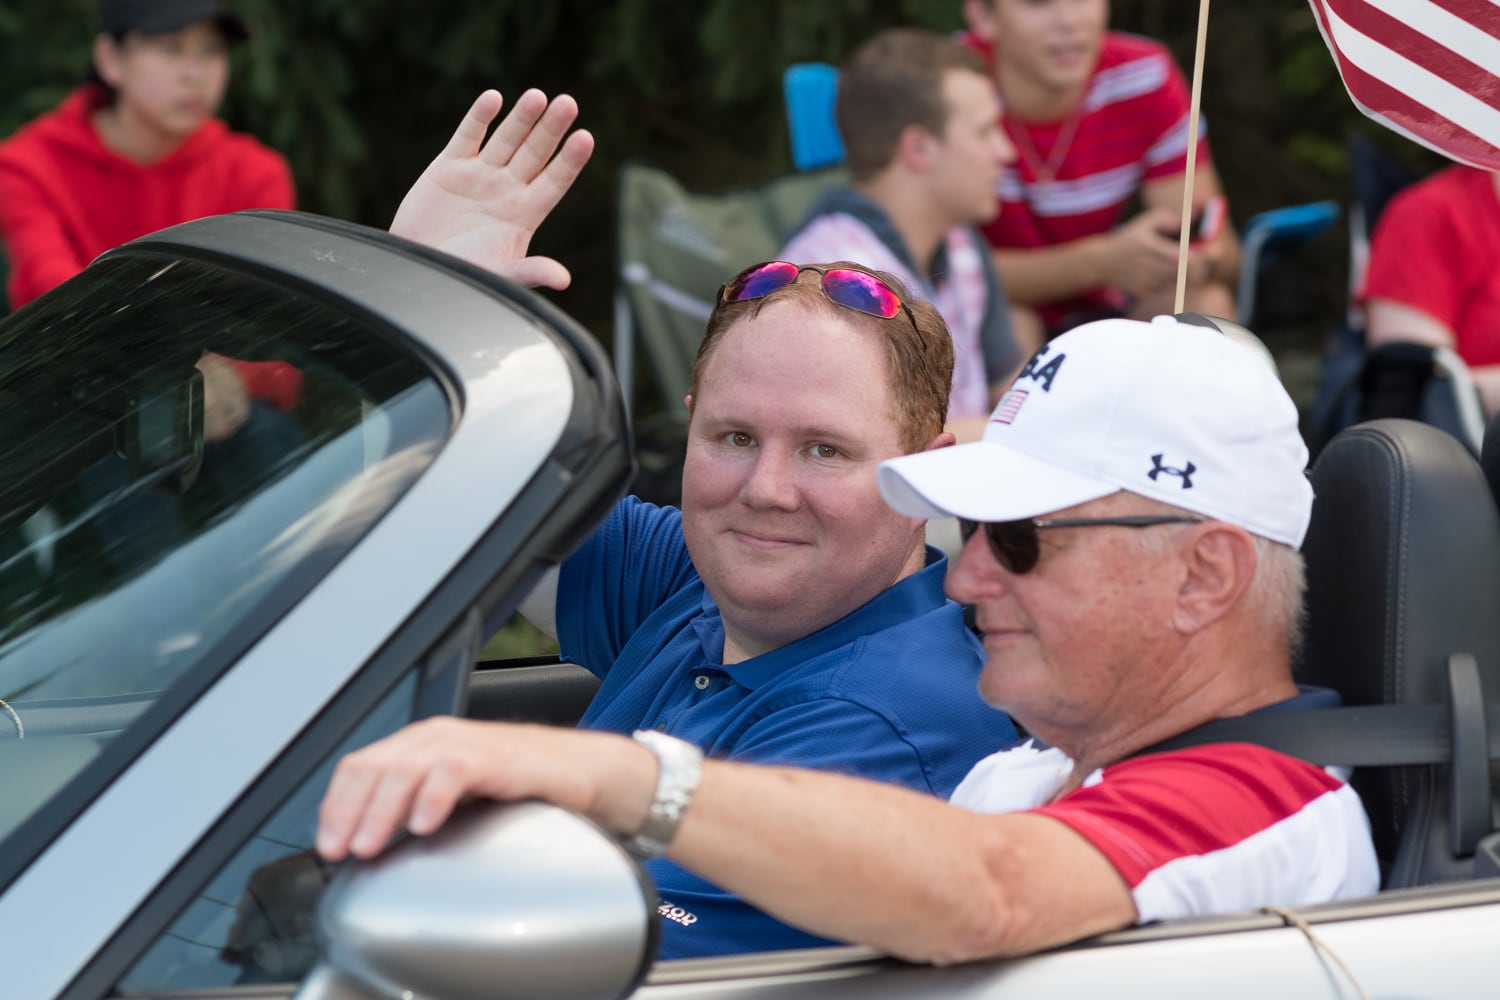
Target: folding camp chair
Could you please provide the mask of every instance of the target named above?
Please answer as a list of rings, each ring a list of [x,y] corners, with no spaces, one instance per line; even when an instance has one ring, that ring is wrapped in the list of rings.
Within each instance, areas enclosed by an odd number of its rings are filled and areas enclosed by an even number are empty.
[[[636,426],[643,474],[657,479],[637,492],[665,502],[675,502],[672,472],[680,458],[680,433],[688,417],[683,398],[690,387],[693,361],[719,286],[752,262],[773,258],[820,192],[847,179],[842,168],[787,175],[760,185],[715,193],[691,193],[666,172],[639,164],[625,164],[618,178],[617,228],[619,272],[615,311],[615,362],[626,398],[631,400],[637,349],[659,393],[664,412],[647,427]],[[654,456],[651,440],[661,443]]]
[[[667,408],[686,420],[682,396],[690,385],[692,364],[719,285],[749,264],[774,257],[819,193],[845,179],[842,170],[788,175],[758,186],[715,193],[692,193],[665,172],[638,164],[626,164],[619,177],[618,233],[620,288],[616,358],[623,384],[630,373],[624,367],[638,341]]]

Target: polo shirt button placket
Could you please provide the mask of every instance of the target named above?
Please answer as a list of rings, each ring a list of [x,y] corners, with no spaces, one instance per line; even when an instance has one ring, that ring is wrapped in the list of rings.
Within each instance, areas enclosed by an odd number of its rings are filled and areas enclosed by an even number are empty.
[[[711,680],[706,674],[699,674],[694,679],[694,685],[699,692],[705,690],[711,685]]]

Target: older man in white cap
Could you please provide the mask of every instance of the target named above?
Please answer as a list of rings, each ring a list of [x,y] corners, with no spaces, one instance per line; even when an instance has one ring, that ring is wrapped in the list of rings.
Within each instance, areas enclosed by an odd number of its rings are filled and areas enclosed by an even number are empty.
[[[1294,406],[1263,360],[1219,333],[1163,318],[1150,324],[1115,319],[1081,327],[1051,342],[1019,375],[979,442],[889,460],[879,475],[891,506],[912,516],[955,515],[971,523],[969,539],[948,580],[952,597],[975,606],[987,655],[980,693],[1023,723],[1035,739],[982,760],[947,803],[897,788],[824,773],[703,761],[694,748],[657,741],[635,747],[625,737],[448,720],[421,723],[345,759],[336,772],[321,814],[319,848],[328,858],[375,855],[398,829],[431,833],[464,795],[544,799],[582,811],[642,850],[658,850],[792,924],[915,959],[943,962],[1031,951],[1140,921],[1270,905],[1296,905],[1375,892],[1379,878],[1364,811],[1341,776],[1259,746],[1218,743],[1150,753],[1161,742],[1214,719],[1336,702],[1333,692],[1298,690],[1289,669],[1303,591],[1300,546],[1312,501]]]

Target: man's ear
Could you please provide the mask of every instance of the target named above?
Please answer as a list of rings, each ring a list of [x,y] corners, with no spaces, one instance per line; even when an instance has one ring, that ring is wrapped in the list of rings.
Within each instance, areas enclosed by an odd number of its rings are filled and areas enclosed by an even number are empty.
[[[1195,633],[1227,616],[1243,597],[1255,574],[1258,560],[1254,542],[1248,532],[1236,526],[1212,521],[1192,527],[1192,541],[1184,551],[1185,566],[1174,610],[1174,626],[1184,635]]]
[[[996,40],[996,33],[993,8],[993,0],[963,0],[963,16],[969,31],[981,40],[993,45]]]
[[[940,433],[931,440],[922,450],[933,450],[953,446],[956,442],[956,438],[954,434],[945,430]]]
[[[95,36],[92,47],[92,56],[93,64],[100,78],[111,87],[118,87],[121,74],[120,62],[121,58],[120,46],[113,37],[105,33],[100,33]]]
[[[936,138],[926,129],[919,125],[909,124],[902,129],[898,137],[895,159],[899,160],[908,170],[917,173],[925,173],[931,170],[935,155]]]
[[[694,403],[694,397],[692,393],[685,394],[684,401],[685,405],[690,417],[692,415]]]

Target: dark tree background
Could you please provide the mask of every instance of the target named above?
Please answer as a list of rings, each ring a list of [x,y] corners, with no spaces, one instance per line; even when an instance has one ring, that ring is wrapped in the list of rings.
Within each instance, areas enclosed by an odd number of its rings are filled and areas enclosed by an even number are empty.
[[[696,188],[711,189],[755,181],[790,169],[779,76],[791,61],[838,60],[855,44],[882,27],[907,22],[946,31],[960,26],[960,0],[700,0],[453,0],[424,4],[392,0],[239,0],[256,36],[237,52],[225,117],[287,153],[294,166],[302,208],[383,227],[406,187],[438,149],[476,92],[491,85],[510,98],[529,85],[575,95],[600,146],[583,179],[539,236],[534,249],[562,258],[574,271],[574,288],[558,296],[561,305],[608,343],[613,277],[612,180],[619,163],[632,158],[665,168]],[[1323,198],[1348,199],[1346,139],[1356,131],[1381,134],[1351,106],[1304,0],[1218,0],[1211,12],[1202,102],[1236,223],[1265,208]],[[0,136],[52,105],[80,78],[94,26],[93,0],[0,0]],[[1115,0],[1113,26],[1162,38],[1190,71],[1198,5],[1182,0]],[[1341,310],[1347,253],[1339,231],[1323,238],[1304,259],[1320,309],[1316,320],[1291,334],[1308,339]],[[1396,138],[1381,136],[1382,145],[1424,169],[1434,161]]]

